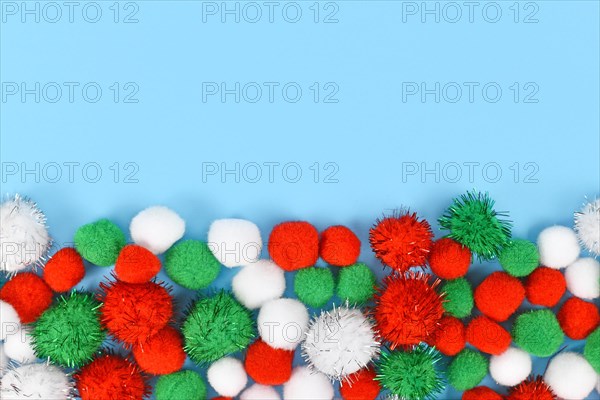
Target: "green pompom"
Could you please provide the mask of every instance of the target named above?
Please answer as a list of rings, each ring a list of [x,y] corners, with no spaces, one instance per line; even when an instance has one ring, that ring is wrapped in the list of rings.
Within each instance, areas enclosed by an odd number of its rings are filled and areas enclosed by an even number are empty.
[[[300,270],[296,274],[294,284],[294,290],[299,300],[311,307],[319,308],[325,305],[332,297],[334,293],[335,285],[333,275],[329,268],[323,268],[311,267]]]
[[[195,240],[187,240],[177,244],[169,249],[165,256],[164,266],[167,274],[174,282],[186,288],[193,290],[198,290],[208,287],[217,277],[220,271],[221,266],[219,262],[215,257],[206,243]]]
[[[462,391],[471,389],[475,387],[484,379],[488,372],[488,360],[480,353],[469,349],[465,349],[454,358],[448,367],[447,374],[448,382],[455,388]]]
[[[363,263],[358,263],[353,265],[341,268],[338,279],[337,294],[342,300],[347,301],[351,304],[360,305],[365,303],[371,299],[375,292],[376,277],[369,267]]]
[[[185,341],[184,349],[193,361],[199,364],[215,361],[229,354],[245,349],[255,336],[255,326],[251,312],[242,306],[230,293],[222,291],[214,296],[200,299],[193,305],[182,327],[182,331]]]
[[[105,339],[105,333],[101,327],[99,310],[101,305],[92,294],[72,292],[71,294],[60,297],[55,304],[45,311],[34,324],[32,332],[32,345],[38,358],[49,358],[52,362],[71,368],[83,365],[92,360],[95,354]]]
[[[102,219],[95,222],[81,226],[75,234],[74,243],[77,250],[82,257],[91,263],[100,266],[110,266],[115,263],[121,250],[126,244],[126,239],[125,235],[120,228],[108,219]]]
[[[587,360],[597,373],[600,374],[600,326],[588,336],[586,342],[584,349],[584,355]]]
[[[464,318],[470,316],[474,305],[473,292],[471,285],[465,278],[459,278],[457,279],[448,281],[441,287],[441,292],[446,294],[444,300],[443,307],[447,313],[457,318]]]
[[[160,376],[155,386],[154,394],[157,400],[203,400],[207,398],[207,390],[205,382],[199,374],[190,370],[186,370],[166,375]]]
[[[559,323],[556,317],[552,311],[548,309],[542,309],[523,313],[516,318],[512,331],[514,342],[520,347],[531,354],[540,357],[548,357],[555,353],[563,343],[564,335]]]
[[[515,277],[523,277],[529,275],[533,270],[539,266],[540,258],[537,245],[527,240],[518,239],[510,242],[502,251],[499,257],[499,261],[504,270],[509,274]]]

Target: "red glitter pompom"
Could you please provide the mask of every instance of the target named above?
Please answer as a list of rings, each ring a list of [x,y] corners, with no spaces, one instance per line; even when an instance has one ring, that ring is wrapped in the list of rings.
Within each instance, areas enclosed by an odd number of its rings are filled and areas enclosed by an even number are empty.
[[[41,314],[49,307],[52,302],[53,293],[49,286],[37,274],[30,272],[24,272],[16,275],[5,284],[0,291],[0,299],[12,305],[19,316],[21,323],[27,324],[36,321]]]
[[[521,383],[511,388],[507,397],[507,400],[556,400],[557,396],[552,391],[548,385],[544,382],[541,376],[533,378],[531,376]]]
[[[348,228],[344,226],[331,226],[321,233],[320,244],[320,255],[323,260],[329,264],[335,266],[348,266],[356,263],[360,254],[361,243],[357,236]]]
[[[429,257],[429,264],[434,274],[441,278],[450,280],[458,278],[463,276],[467,273],[472,257],[470,249],[450,238],[442,238],[433,243]]]
[[[497,271],[489,275],[476,289],[474,295],[475,304],[482,313],[492,319],[499,322],[505,321],[519,308],[525,297],[525,290],[520,281],[504,272]]]
[[[562,273],[558,270],[546,267],[539,267],[534,270],[527,278],[525,285],[526,294],[527,298],[530,303],[547,307],[554,307],[560,301],[566,290],[566,281]]]
[[[248,374],[255,382],[265,385],[280,385],[288,381],[292,372],[292,364],[294,355],[294,351],[272,348],[262,340],[258,339],[248,347],[246,354],[245,364],[245,369]]]
[[[44,279],[51,289],[57,292],[66,292],[70,290],[84,278],[85,274],[85,269],[83,259],[75,249],[66,247],[60,250],[53,255],[48,261],[44,267],[43,274]]]
[[[148,281],[154,277],[161,269],[161,263],[157,256],[145,248],[137,245],[126,245],[121,251],[115,264],[115,272],[119,280],[130,283],[143,283]]]
[[[464,349],[466,343],[465,328],[463,322],[453,316],[445,315],[440,321],[438,329],[435,332],[428,343],[433,346],[434,346],[443,354],[449,356],[454,356]]]
[[[143,343],[134,346],[133,351],[133,355],[137,363],[142,370],[153,375],[160,375],[173,373],[181,369],[186,359],[186,354],[183,349],[183,340],[179,332],[174,328],[167,326]]]
[[[268,246],[269,253],[274,262],[280,267],[286,271],[292,271],[309,267],[315,264],[319,255],[319,239],[318,232],[314,226],[307,222],[299,221],[285,222],[275,226],[270,235]]]
[[[570,297],[561,307],[557,315],[559,323],[566,336],[575,340],[581,340],[586,338],[600,323],[600,314],[595,304],[575,297]]]
[[[365,368],[349,376],[347,381],[342,384],[340,388],[340,394],[344,400],[375,400],[379,394],[381,389],[379,382],[375,380],[376,376],[376,372],[371,368]]]
[[[462,394],[462,400],[503,400],[503,397],[488,387],[484,386],[479,386],[466,391]]]
[[[510,345],[512,339],[510,333],[499,324],[484,316],[479,316],[470,321],[466,329],[466,335],[467,341],[481,352],[494,355],[499,355],[506,351]]]

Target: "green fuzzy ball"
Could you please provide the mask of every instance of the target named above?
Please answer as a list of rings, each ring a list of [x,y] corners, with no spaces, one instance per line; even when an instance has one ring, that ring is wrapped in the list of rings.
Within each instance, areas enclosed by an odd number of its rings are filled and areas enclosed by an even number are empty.
[[[199,374],[190,370],[186,370],[166,375],[160,376],[156,384],[154,393],[156,400],[203,400],[207,398],[207,390],[205,382]]]
[[[597,373],[600,374],[600,326],[588,336],[586,342],[584,349],[584,355],[587,360]]]
[[[529,275],[533,270],[539,266],[540,257],[537,245],[527,240],[518,239],[510,242],[501,252],[499,258],[499,262],[503,269],[509,274],[515,277],[523,277]]]
[[[208,287],[217,277],[220,271],[221,267],[220,263],[215,257],[206,243],[195,240],[187,240],[177,244],[169,249],[166,254],[164,263],[165,271],[172,280],[183,287],[193,290],[198,290]]]
[[[488,360],[480,353],[469,349],[465,349],[455,357],[447,368],[447,378],[449,383],[455,388],[462,391],[471,389],[475,387],[484,379],[488,372]]]
[[[76,248],[79,254],[85,259],[91,263],[100,266],[110,266],[115,263],[121,250],[126,244],[126,237],[122,230],[115,224],[107,219],[102,219],[95,222],[81,226],[75,233],[74,242]]]
[[[31,335],[33,347],[38,358],[49,358],[52,362],[71,368],[83,365],[92,360],[95,354],[105,339],[105,333],[101,327],[99,310],[101,305],[92,294],[71,292],[73,293],[60,297],[54,305],[44,312],[34,324]]]
[[[443,306],[447,313],[457,318],[464,318],[470,316],[474,305],[473,291],[469,282],[464,278],[459,278],[457,279],[448,281],[441,287],[441,292],[445,294],[445,300]]]
[[[338,297],[352,304],[359,305],[364,304],[372,298],[375,292],[376,278],[374,274],[366,264],[362,263],[358,263],[350,266],[341,268],[339,273],[337,291]]]
[[[229,354],[245,349],[255,336],[255,325],[251,312],[242,306],[230,293],[222,291],[211,297],[199,299],[192,307],[182,327],[182,331],[185,341],[184,349],[193,361],[199,364],[215,361]]]
[[[531,354],[540,357],[548,357],[555,353],[559,348],[563,342],[564,336],[563,332],[556,317],[552,311],[548,309],[544,309],[527,312],[522,314],[517,317],[514,323],[512,331],[513,341],[520,347]]]
[[[332,297],[334,293],[335,284],[332,272],[327,268],[320,268],[313,267],[300,270],[296,274],[294,282],[294,290],[299,300],[311,307],[319,308],[325,305]]]

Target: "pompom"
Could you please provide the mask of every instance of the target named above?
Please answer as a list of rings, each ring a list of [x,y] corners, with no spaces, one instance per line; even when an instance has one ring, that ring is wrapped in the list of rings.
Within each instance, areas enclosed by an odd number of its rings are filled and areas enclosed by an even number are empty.
[[[128,283],[144,283],[152,279],[161,269],[161,262],[155,255],[146,248],[136,245],[126,245],[121,251],[117,259],[115,266],[115,272],[119,280]]]
[[[56,366],[49,364],[40,364],[24,365],[10,370],[4,375],[0,381],[0,398],[4,400],[48,399],[57,400],[65,400],[73,398],[73,387],[69,378],[66,373]]]
[[[325,305],[333,296],[335,288],[335,284],[332,272],[328,268],[310,267],[298,271],[294,279],[294,290],[299,300],[311,307],[319,308]]]
[[[276,390],[272,387],[259,384],[254,384],[240,394],[240,400],[280,400],[280,397]]]
[[[352,304],[360,305],[365,303],[371,299],[375,293],[376,281],[375,275],[367,265],[363,263],[358,263],[347,267],[340,270],[338,277],[337,290],[337,294],[339,298]]]
[[[30,335],[32,329],[28,326],[23,326],[15,333],[7,336],[4,345],[5,345],[4,350],[7,357],[19,363],[24,364],[30,363],[35,361],[37,357],[36,356],[32,344],[32,339]]]
[[[294,355],[294,351],[272,348],[260,339],[258,339],[248,347],[244,364],[246,372],[255,382],[265,385],[280,385],[288,381],[292,372],[292,366]]]
[[[543,381],[541,376],[536,377],[531,377],[510,389],[506,400],[556,400],[557,398],[548,385]]]
[[[29,272],[24,272],[16,275],[5,284],[0,291],[0,299],[7,302],[13,306],[17,312],[22,323],[26,324],[34,322],[52,303],[53,292],[45,282],[36,274]]]
[[[530,303],[547,307],[554,307],[560,301],[566,290],[566,281],[562,273],[558,270],[546,267],[540,267],[536,269],[528,276],[524,286],[526,291],[526,295],[527,299]]]
[[[468,342],[481,352],[494,355],[499,355],[506,351],[510,345],[511,341],[511,336],[509,332],[504,329],[501,325],[484,316],[478,316],[470,321],[466,329],[466,338]]]
[[[484,386],[479,386],[463,392],[462,400],[503,400],[503,397],[488,387]]]
[[[102,219],[95,222],[81,226],[76,232],[74,237],[75,247],[79,254],[85,259],[91,263],[100,266],[112,266],[116,261],[120,251],[126,244],[126,239],[124,234],[119,227],[108,219]]]
[[[443,279],[454,279],[462,277],[466,274],[471,263],[471,251],[466,247],[450,238],[441,238],[433,243],[429,257],[429,266],[434,274]]]
[[[207,244],[196,240],[187,240],[181,242],[169,249],[165,255],[164,263],[164,267],[167,274],[174,282],[188,289],[195,290],[199,290],[208,287],[217,277],[221,268],[219,261],[215,258]]]
[[[135,243],[150,250],[154,254],[161,254],[170,248],[175,242],[183,237],[185,230],[185,222],[179,215],[169,208],[162,206],[153,206],[139,212],[131,221],[129,229],[131,237]]]
[[[85,269],[82,257],[77,252],[74,248],[67,247],[60,250],[53,255],[45,265],[43,271],[43,277],[45,281],[52,290],[56,292],[67,292],[81,282],[85,275]]]
[[[304,338],[309,320],[309,316],[306,307],[301,303],[295,299],[283,298],[270,301],[264,304],[260,310],[257,319],[258,329],[262,340],[270,346],[274,348],[288,350],[294,350]]]
[[[586,338],[600,323],[600,314],[596,305],[585,301],[575,297],[571,297],[563,304],[557,314],[557,318],[562,329],[566,336],[575,340],[581,340]]]
[[[491,356],[489,368],[491,377],[499,384],[505,386],[514,386],[522,382],[528,377],[532,370],[532,360],[528,353],[519,349],[510,347],[503,354]]]
[[[566,268],[565,277],[568,290],[574,295],[581,298],[590,300],[598,298],[600,295],[600,263],[594,259],[590,258],[581,258],[571,264]]]
[[[575,227],[580,243],[591,253],[597,256],[600,255],[600,198],[584,205],[581,211],[575,213]]]
[[[466,337],[465,328],[462,321],[452,316],[446,315],[440,321],[439,326],[428,343],[438,349],[443,354],[449,356],[454,356],[464,349],[466,342]]]
[[[174,327],[166,326],[146,341],[133,347],[133,355],[140,368],[145,372],[155,375],[161,375],[173,373],[181,369],[186,359],[186,354],[183,349],[183,341],[179,332]]]
[[[523,277],[529,275],[539,264],[539,253],[536,245],[528,240],[516,239],[511,241],[508,245],[503,248],[499,256],[499,262],[504,270],[513,277]]]
[[[342,267],[351,265],[356,263],[360,254],[361,243],[357,236],[348,228],[344,226],[331,226],[321,233],[319,250],[321,258],[330,265]]]
[[[468,390],[477,386],[487,374],[488,370],[488,360],[480,353],[469,349],[465,349],[453,359],[447,369],[447,377],[449,384],[458,390]]]
[[[318,259],[319,251],[319,239],[318,232],[314,226],[307,222],[299,221],[285,222],[275,226],[272,231],[269,238],[268,248],[270,256],[277,265],[286,271],[292,271],[308,267],[314,265]]]
[[[587,338],[586,343],[584,349],[584,355],[586,359],[595,370],[600,374],[600,328],[596,328],[596,330],[590,334]]]
[[[445,294],[445,300],[443,304],[445,312],[457,318],[465,318],[471,315],[474,304],[473,291],[470,283],[464,278],[458,278],[444,283],[440,291]]]
[[[248,379],[242,363],[238,360],[231,357],[224,357],[212,364],[208,369],[207,374],[207,378],[210,384],[216,392],[223,396],[234,397],[238,395],[246,386]]]
[[[303,366],[295,367],[289,381],[283,385],[283,396],[284,400],[331,400],[334,396],[334,389],[331,383],[324,374],[314,372]]]
[[[564,268],[575,261],[579,257],[580,249],[577,237],[574,231],[568,227],[560,226],[553,226],[545,229],[538,235],[537,241],[540,257],[541,264],[551,268],[558,269]]]
[[[21,328],[21,323],[18,315],[16,309],[8,303],[4,301],[0,300],[0,341],[5,340],[7,336],[15,333]]]
[[[340,390],[340,394],[344,400],[375,400],[381,391],[381,387],[379,383],[376,379],[376,371],[372,368],[364,368],[359,371],[349,376],[347,380],[349,382],[342,383]]]
[[[232,290],[237,300],[247,308],[252,310],[260,307],[268,301],[279,298],[283,295],[286,287],[285,275],[284,271],[271,261],[267,260],[260,260],[255,263],[242,268],[234,277],[232,281]]]
[[[547,357],[555,353],[563,342],[564,336],[558,321],[552,311],[548,309],[543,309],[523,313],[516,318],[512,330],[513,341],[520,347],[531,354],[540,357]]]
[[[157,400],[205,400],[207,395],[207,390],[205,382],[199,374],[191,370],[186,370],[159,377],[154,389],[154,394]]]
[[[525,297],[525,289],[520,281],[504,272],[497,271],[490,274],[484,280],[476,289],[474,295],[475,303],[477,307],[483,314],[496,321],[501,322],[505,321],[519,308]]]
[[[566,399],[581,400],[587,397],[594,389],[596,385],[598,377],[594,370],[586,360],[579,354],[571,352],[563,352],[551,359],[544,375],[544,380],[558,397]]]
[[[247,220],[241,219],[220,219],[213,222],[210,227],[208,233],[208,244],[213,254],[220,263],[229,268],[248,265],[257,261],[261,253],[263,245],[259,229],[255,224]]]

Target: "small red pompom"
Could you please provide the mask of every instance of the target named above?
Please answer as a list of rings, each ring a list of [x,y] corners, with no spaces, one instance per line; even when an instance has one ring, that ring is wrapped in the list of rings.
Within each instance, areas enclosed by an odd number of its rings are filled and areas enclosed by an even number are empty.
[[[476,289],[474,295],[475,304],[482,313],[492,319],[499,322],[505,321],[519,308],[525,297],[525,290],[520,281],[504,272],[497,271],[489,275]]]
[[[15,310],[18,313],[21,323],[26,324],[36,321],[41,314],[51,305],[52,301],[53,293],[49,286],[37,275],[31,272],[24,272],[16,275],[5,284],[0,291],[0,299],[10,304]]]
[[[506,351],[510,345],[512,339],[510,333],[499,324],[484,316],[479,316],[470,321],[466,329],[466,337],[467,341],[481,352],[493,355],[499,355]]]
[[[85,274],[85,269],[83,259],[75,249],[67,247],[60,250],[53,255],[48,261],[44,267],[43,274],[44,279],[51,289],[57,292],[66,292],[70,290],[84,278]]]
[[[292,364],[294,355],[294,351],[272,348],[262,340],[258,339],[248,347],[244,364],[246,372],[255,382],[265,385],[280,385],[288,381],[292,372]]]
[[[361,243],[357,236],[348,228],[344,226],[331,226],[321,233],[320,244],[320,255],[323,260],[329,264],[335,266],[348,266],[356,263],[360,254]]]
[[[132,244],[124,247],[120,253],[115,264],[115,272],[119,280],[130,283],[143,283],[148,281],[154,277],[161,269],[161,263],[157,256],[147,249],[137,245]]]
[[[525,285],[526,294],[527,298],[530,303],[547,307],[554,307],[560,301],[566,290],[566,281],[562,273],[558,270],[546,267],[539,267],[534,270],[527,278]]]
[[[433,346],[434,346],[443,354],[449,356],[454,356],[464,349],[466,343],[465,328],[462,321],[452,316],[446,315],[440,321],[439,326],[428,343]]]
[[[586,338],[600,323],[600,314],[595,304],[583,300],[575,297],[570,297],[561,307],[557,315],[559,323],[566,336],[575,340],[581,340]]]
[[[462,400],[503,400],[503,397],[488,387],[484,386],[479,386],[466,391],[462,394]]]
[[[524,381],[510,389],[506,400],[555,400],[558,398],[540,376],[534,378],[530,377]]]
[[[317,261],[319,254],[319,238],[317,229],[308,222],[297,221],[285,222],[275,226],[270,235],[268,246],[269,253],[274,262],[280,267],[286,271],[292,271],[313,266]]]
[[[137,363],[142,370],[153,375],[160,375],[173,373],[181,369],[186,359],[186,354],[183,349],[183,340],[179,332],[174,328],[167,326],[143,343],[138,344],[133,349],[133,355]]]
[[[467,273],[472,257],[470,249],[450,238],[442,238],[433,243],[429,257],[429,264],[434,274],[441,278],[450,280],[458,278],[463,276]]]
[[[340,388],[340,394],[344,400],[375,400],[381,391],[380,383],[376,379],[376,372],[371,368],[364,368],[349,376],[347,382],[343,382]]]

